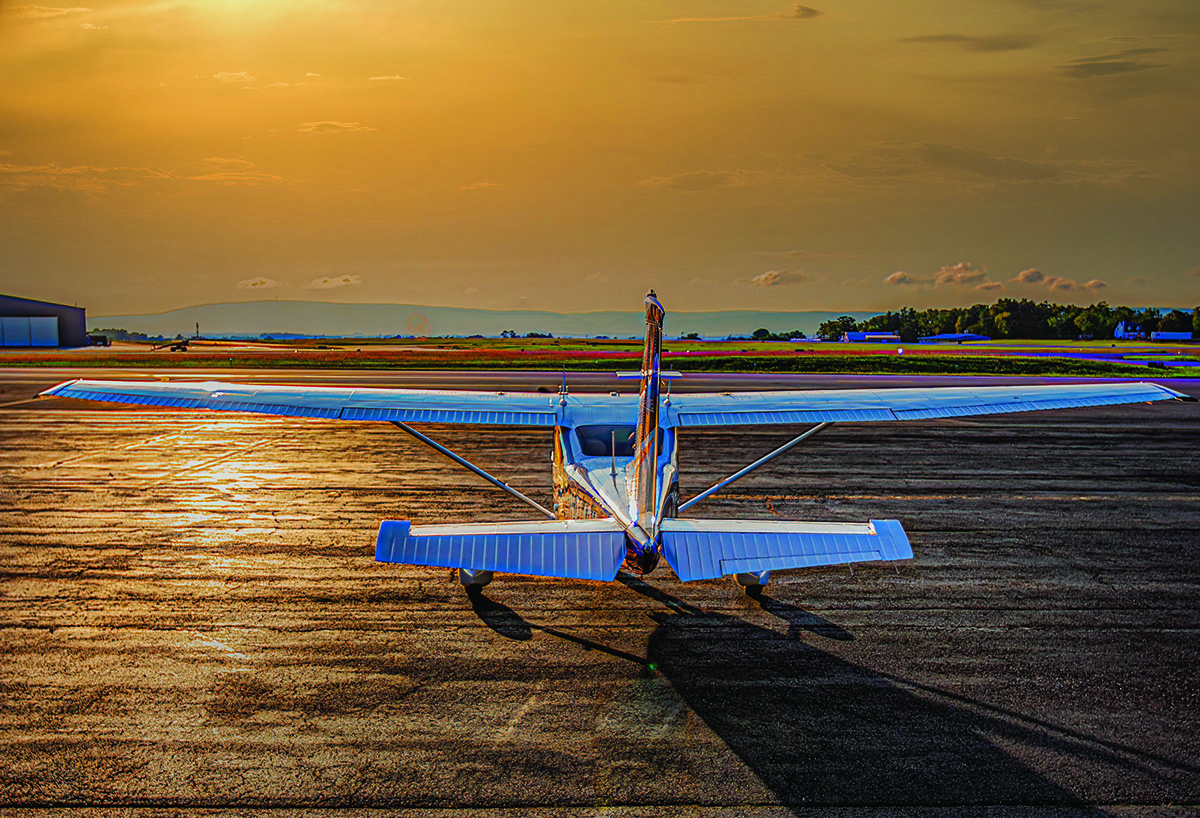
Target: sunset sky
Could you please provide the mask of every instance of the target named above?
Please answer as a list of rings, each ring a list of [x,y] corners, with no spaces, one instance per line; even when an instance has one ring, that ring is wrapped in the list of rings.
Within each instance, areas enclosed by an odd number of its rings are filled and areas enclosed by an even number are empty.
[[[865,310],[970,304],[1004,295],[1054,301],[1191,307],[1200,302],[1200,1],[1183,0],[812,0],[812,6],[753,0],[288,0],[80,0],[83,6],[0,4],[0,292],[79,304],[95,314],[152,312],[201,303],[272,298],[583,311],[638,308],[646,287],[655,286],[669,309]]]

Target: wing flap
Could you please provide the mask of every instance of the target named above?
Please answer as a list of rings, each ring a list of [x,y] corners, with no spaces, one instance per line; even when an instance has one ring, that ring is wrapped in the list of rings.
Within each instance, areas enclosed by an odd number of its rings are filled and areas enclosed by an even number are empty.
[[[820,566],[854,562],[908,559],[913,556],[911,546],[901,524],[894,520],[873,520],[866,524],[723,520],[668,519],[662,523],[662,539],[665,558],[682,581],[717,578],[727,574]]]
[[[622,528],[610,520],[570,520],[483,524],[412,526],[409,521],[383,521],[377,538],[376,561],[453,568],[463,568],[540,576],[613,581],[626,554],[625,535]]]
[[[706,426],[784,424],[812,424],[826,422],[872,422],[897,420],[895,414],[890,409],[833,409],[819,410],[799,408],[793,409],[780,408],[766,411],[722,411],[702,412],[680,411],[678,417],[680,426]]]
[[[410,423],[438,423],[495,425],[555,426],[557,422],[556,414],[548,412],[544,413],[509,411],[489,411],[429,408],[411,409],[385,409],[370,407],[348,406],[341,411],[340,418],[344,420],[395,421]]]

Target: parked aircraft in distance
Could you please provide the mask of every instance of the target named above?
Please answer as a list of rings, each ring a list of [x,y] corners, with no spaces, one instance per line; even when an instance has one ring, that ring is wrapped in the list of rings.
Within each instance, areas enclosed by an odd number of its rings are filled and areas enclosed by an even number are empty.
[[[660,370],[664,310],[652,290],[645,300],[646,332],[638,395],[569,394],[565,380],[559,394],[259,385],[222,383],[69,381],[47,390],[41,395],[109,402],[348,420],[389,422],[535,508],[547,519],[520,522],[413,525],[408,521],[382,521],[378,534],[375,559],[382,562],[457,568],[462,585],[478,588],[491,581],[494,572],[612,581],[622,567],[638,575],[652,572],[662,556],[683,582],[732,575],[748,590],[767,583],[772,570],[913,557],[909,540],[898,520],[841,523],[690,518],[679,514],[833,423],[914,420],[1192,398],[1151,382],[982,387],[903,388],[679,394],[662,393],[663,382],[677,373]],[[554,510],[545,508],[412,427],[411,423],[553,427]],[[804,433],[684,503],[679,500],[677,453],[683,428],[813,423]]]

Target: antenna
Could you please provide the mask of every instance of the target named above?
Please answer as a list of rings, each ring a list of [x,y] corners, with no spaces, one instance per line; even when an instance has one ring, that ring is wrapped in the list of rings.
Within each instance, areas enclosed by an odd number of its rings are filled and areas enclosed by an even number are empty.
[[[562,380],[559,395],[560,393],[560,398],[559,405],[564,406],[567,404],[566,398],[568,391],[565,366],[562,371]]]

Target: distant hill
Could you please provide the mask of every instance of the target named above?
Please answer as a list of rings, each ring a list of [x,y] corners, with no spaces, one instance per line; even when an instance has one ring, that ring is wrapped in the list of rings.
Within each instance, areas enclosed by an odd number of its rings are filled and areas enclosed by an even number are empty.
[[[395,304],[337,303],[274,300],[201,305],[156,314],[88,316],[88,325],[93,328],[116,328],[158,336],[192,335],[198,322],[202,336],[257,337],[261,335],[335,337],[440,336],[498,335],[507,329],[522,335],[532,332],[548,333],[558,337],[608,336],[615,337],[640,336],[644,331],[644,315],[638,310],[576,313],[524,310],[492,310]],[[799,329],[811,337],[821,322],[847,314],[861,320],[875,314],[870,312],[770,312],[742,310],[715,312],[668,312],[665,329],[669,337],[694,332],[706,337],[748,335],[759,327],[778,332]]]

